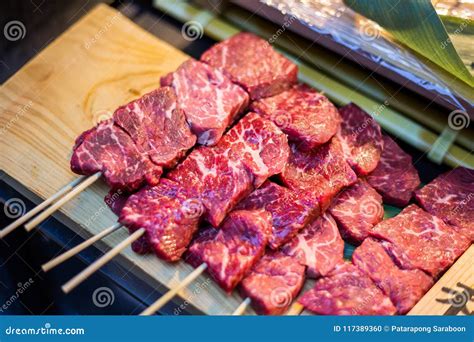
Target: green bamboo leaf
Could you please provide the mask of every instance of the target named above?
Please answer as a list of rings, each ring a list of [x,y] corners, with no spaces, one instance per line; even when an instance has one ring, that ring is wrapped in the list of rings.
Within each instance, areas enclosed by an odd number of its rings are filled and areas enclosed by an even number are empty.
[[[451,42],[443,24],[429,0],[403,0],[396,2],[389,0],[345,0],[346,5],[366,17],[376,22],[391,34],[399,41],[433,62],[472,87],[474,86],[474,78],[465,66]]]

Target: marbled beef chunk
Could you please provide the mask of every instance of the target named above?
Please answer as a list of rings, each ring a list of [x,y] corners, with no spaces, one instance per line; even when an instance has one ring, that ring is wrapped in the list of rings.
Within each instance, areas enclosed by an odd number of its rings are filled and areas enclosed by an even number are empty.
[[[402,269],[419,269],[424,271],[435,278],[447,269],[470,245],[470,240],[457,232],[450,226],[446,224],[440,219],[424,211],[424,210],[413,204],[407,207],[395,217],[385,220],[376,225],[370,232],[370,236],[386,241],[383,245],[387,251]]]
[[[420,184],[418,172],[413,165],[411,156],[405,152],[388,136],[383,136],[384,146],[380,161],[378,165],[373,172],[368,175],[367,180],[369,184],[377,190],[382,196],[385,203],[402,207],[407,205],[412,197],[414,192]]]
[[[333,199],[342,189],[355,183],[357,179],[357,176],[346,161],[343,154],[340,141],[337,137],[333,137],[329,142],[309,152],[300,151],[295,144],[291,144],[290,156],[283,172],[280,177],[283,183],[292,190],[304,190],[304,194],[311,194],[311,198],[319,205],[321,212],[325,211]]]
[[[326,213],[321,216],[308,225],[301,231],[288,243],[282,247],[282,252],[298,261],[302,265],[307,267],[307,277],[316,278],[327,275],[337,265],[343,262],[344,242],[339,233],[336,223],[330,214]]]
[[[246,198],[238,204],[237,209],[264,209],[272,215],[272,230],[269,242],[270,248],[276,249],[289,240],[311,221],[319,213],[318,208],[314,208],[311,202],[306,201],[303,195],[302,199],[299,192],[293,191],[270,181],[267,181],[259,188],[254,191]]]
[[[308,151],[329,141],[338,130],[341,122],[341,118],[337,109],[325,96],[315,90],[304,84],[299,84],[294,86],[290,89],[272,97],[259,100],[252,103],[251,108],[260,115],[273,121],[282,131],[288,135],[289,140],[295,143],[301,150]]]
[[[180,108],[184,111],[187,120],[194,134],[198,135],[198,143],[209,146],[214,145],[219,141],[226,129],[238,115],[247,107],[249,100],[248,94],[241,88],[237,85],[233,84],[222,72],[209,66],[209,65],[190,59],[182,64],[176,71],[161,79],[161,84],[171,86],[176,93]]]
[[[288,146],[285,135],[270,121],[262,118],[254,113],[249,113],[236,124],[231,130],[227,132],[218,144],[212,147],[202,147],[193,151],[184,162],[173,171],[168,174],[169,178],[181,184],[185,184],[189,192],[193,193],[195,197],[200,199],[205,208],[205,219],[212,225],[216,227],[220,225],[225,216],[235,205],[269,177],[282,171],[288,157]]]
[[[432,278],[422,271],[418,270],[402,270],[397,266],[386,251],[381,243],[371,238],[367,238],[354,252],[352,258],[354,264],[371,278],[374,283],[389,297],[397,308],[399,314],[405,314],[414,306],[431,287],[434,282]]]
[[[369,115],[355,104],[351,103],[340,108],[339,112],[342,118],[341,128],[337,135],[341,141],[344,153],[348,162],[357,174],[362,176],[370,173],[377,167],[383,150],[383,142],[380,125]]]
[[[128,227],[131,232],[141,228],[145,228],[148,242],[158,257],[168,261],[174,261],[179,260],[190,242],[194,233],[197,229],[200,217],[202,214],[202,205],[198,199],[192,197],[186,188],[168,179],[162,179],[158,185],[151,187],[145,187],[130,197],[123,208],[119,219],[120,223]]]
[[[115,124],[112,119],[100,122],[96,127],[85,132],[79,136],[76,142],[71,159],[71,168],[73,172],[84,175],[92,175],[100,170],[109,186],[114,190],[119,189],[126,191],[133,191],[139,188],[145,183],[152,184],[158,184],[162,171],[162,167],[152,163],[148,156],[140,152],[128,134]]]
[[[206,231],[199,236],[190,247],[185,259],[189,263],[195,267],[197,267],[203,263],[208,265],[208,272],[225,291],[231,292],[255,263],[263,254],[268,241],[268,237],[271,229],[271,215],[263,210],[237,210],[229,214],[219,230],[211,227],[210,231]]]
[[[329,211],[336,221],[339,227],[342,237],[350,243],[358,245],[368,236],[370,229],[383,219],[384,211],[382,204],[382,198],[365,180],[359,179],[356,183],[339,194],[333,202]]]
[[[336,266],[334,270],[326,276],[318,280],[313,288],[305,293],[298,301],[307,309],[317,314],[326,315],[392,315],[396,313],[396,309],[389,298],[375,285],[369,277],[355,266],[349,263],[343,263]]]
[[[280,252],[270,252],[265,255],[256,263],[248,274],[242,281],[240,285],[240,290],[242,297],[251,299],[252,306],[259,314],[272,315],[279,315],[285,312],[299,293],[303,285],[304,281],[305,267],[292,257],[287,256]]]
[[[289,60],[275,51],[268,42],[250,33],[240,33],[220,43],[216,44],[204,53],[201,57],[202,61],[220,70],[234,82],[242,87],[249,93],[252,100],[256,100],[262,98],[275,95],[287,89],[297,82],[297,66]]]
[[[287,136],[271,121],[262,117],[255,113],[250,112],[225,134],[217,146],[219,148],[223,150],[223,153],[230,161],[242,163],[254,176],[254,186],[259,187],[270,177],[282,172],[288,160],[289,154],[289,149]]]
[[[474,170],[462,167],[458,167],[441,175],[424,187],[416,192],[416,201],[427,211],[441,219],[446,223],[452,225],[455,230],[469,238],[472,241],[474,241]]]

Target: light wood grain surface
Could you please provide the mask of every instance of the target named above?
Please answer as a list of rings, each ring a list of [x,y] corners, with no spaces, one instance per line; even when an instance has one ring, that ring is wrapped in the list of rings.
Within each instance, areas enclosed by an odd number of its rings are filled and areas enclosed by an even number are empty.
[[[158,86],[160,76],[176,69],[188,56],[144,31],[116,11],[105,5],[100,5],[68,30],[0,87],[0,168],[42,198],[47,198],[77,176],[69,170],[69,158],[75,137],[104,117],[111,114],[116,107],[142,95]],[[77,233],[86,238],[113,224],[117,217],[110,212],[103,201],[108,188],[101,180],[60,210],[83,227]],[[442,286],[454,287],[459,280],[472,287],[474,283],[472,265],[474,246],[454,265],[413,310],[410,314],[444,314],[448,305],[437,302],[435,298],[444,298],[440,293]],[[180,292],[181,296],[191,302],[199,309],[208,314],[230,314],[243,301],[237,294],[227,295],[204,274],[195,281],[201,285],[198,293],[193,286]],[[132,272],[137,275],[146,274],[167,287],[174,287],[193,270],[190,266],[181,262],[173,264],[164,262],[152,255],[139,257],[128,248],[122,254],[134,268]],[[99,247],[105,251],[127,237],[126,231],[122,230],[107,237]],[[313,283],[308,281],[304,288],[309,289]],[[245,313],[254,313],[250,307]]]

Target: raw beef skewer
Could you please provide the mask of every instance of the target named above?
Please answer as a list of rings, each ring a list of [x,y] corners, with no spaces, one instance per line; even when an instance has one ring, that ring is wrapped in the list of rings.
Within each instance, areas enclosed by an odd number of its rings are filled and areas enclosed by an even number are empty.
[[[194,183],[198,188],[189,187],[185,189],[173,180],[163,178],[157,186],[144,188],[130,197],[122,211],[120,222],[126,225],[133,234],[119,245],[121,249],[125,248],[125,241],[129,244],[136,241],[146,233],[153,237],[149,240],[158,256],[166,260],[175,261],[179,259],[189,243],[201,216],[206,213],[208,222],[216,220],[217,226],[231,208],[257,184],[282,171],[288,157],[287,137],[270,121],[262,118],[254,113],[249,113],[232,128],[215,147],[203,147],[194,151],[176,171],[175,177],[183,176],[188,182],[194,179]],[[219,160],[225,161],[224,166],[232,162],[231,172],[225,180],[227,186],[237,170],[247,168],[250,177],[246,178],[242,192],[228,194],[224,187],[225,198],[214,187],[214,183],[206,185],[205,181],[214,173],[210,168],[203,179],[201,172],[204,165],[210,165],[200,158],[204,155],[209,157],[208,161]],[[92,264],[88,268],[72,279],[62,288],[66,291],[70,291],[108,261],[120,251],[115,248]],[[206,210],[199,210],[198,214],[191,217],[188,212],[183,210],[190,203],[202,203]],[[196,197],[196,193],[200,196],[209,195],[220,200],[217,204],[207,201],[206,197]],[[199,187],[210,186],[211,192]],[[198,162],[199,169],[193,167],[194,161]],[[163,222],[168,222],[169,227],[163,226]]]
[[[4,238],[7,235],[40,212],[46,208],[52,203],[62,197],[77,186],[79,184],[87,177],[84,176],[80,176],[62,188],[57,192],[48,198],[16,220],[0,231],[0,239]]]

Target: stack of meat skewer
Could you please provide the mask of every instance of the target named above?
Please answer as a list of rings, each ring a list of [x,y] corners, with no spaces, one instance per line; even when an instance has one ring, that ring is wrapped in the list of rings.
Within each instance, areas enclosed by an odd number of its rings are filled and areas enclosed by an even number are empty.
[[[319,314],[402,314],[408,312],[439,276],[470,244],[473,238],[474,208],[464,197],[473,191],[474,171],[460,167],[416,191],[420,182],[411,159],[390,137],[384,136],[375,120],[353,103],[337,109],[325,96],[297,81],[297,66],[274,51],[268,43],[248,33],[242,33],[214,46],[203,54],[201,61],[189,60],[162,79],[160,88],[116,110],[112,118],[83,133],[76,141],[71,162],[72,171],[90,177],[75,181],[3,231],[5,235],[57,200],[53,205],[24,226],[31,229],[93,182],[102,176],[112,189],[105,200],[119,216],[119,222],[43,266],[47,271],[88,246],[123,226],[130,230],[130,236],[62,287],[67,293],[129,245],[138,253],[154,252],[158,257],[171,262],[183,259],[197,268],[180,285],[172,289],[143,313],[150,315],[206,270],[226,292],[232,292],[237,286],[245,299],[235,313],[242,313],[249,303],[261,314],[283,314],[301,291],[306,276],[317,279],[316,286],[298,299],[299,305]],[[421,208],[412,203],[396,217],[383,221],[383,203],[404,207],[411,201],[414,193]],[[344,240],[356,245],[352,263],[343,260]]]

